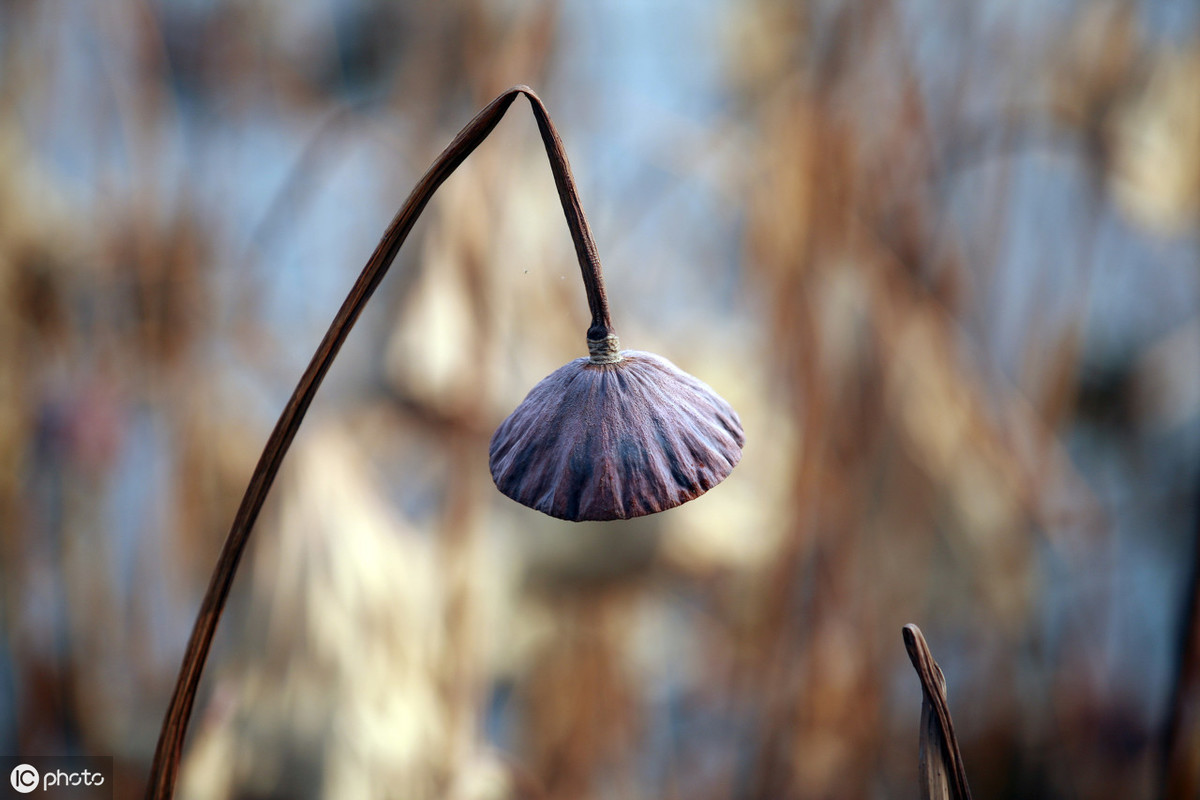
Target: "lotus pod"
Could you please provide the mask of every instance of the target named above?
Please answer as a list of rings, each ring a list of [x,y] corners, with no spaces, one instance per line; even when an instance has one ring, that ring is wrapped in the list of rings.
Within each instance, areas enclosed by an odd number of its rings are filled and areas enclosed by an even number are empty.
[[[563,144],[541,100],[528,86],[515,86],[501,94],[473,118],[429,167],[400,208],[348,294],[275,425],[242,498],[198,614],[158,741],[145,796],[154,800],[172,800],[186,731],[204,664],[248,539],[282,461],[317,391],[345,341],[434,192],[486,137],[518,96],[528,97],[542,137],[579,262],[592,319],[588,332],[590,358],[571,363],[540,383],[493,437],[491,452],[492,473],[501,490],[522,502],[566,519],[609,519],[631,517],[665,509],[695,497],[723,479],[739,458],[743,435],[734,411],[701,383],[649,353],[619,352],[611,323],[595,242],[582,210]]]
[[[736,412],[707,386],[658,356],[636,351],[621,351],[612,323],[596,244],[582,208],[563,144],[540,101],[526,88],[519,89],[530,97],[578,259],[591,317],[587,335],[590,358],[577,359],[543,379],[492,436],[489,458],[492,476],[499,490],[514,500],[555,517],[574,521],[626,519],[665,510],[697,497],[724,479],[740,459],[744,436]]]
[[[508,497],[551,516],[572,521],[626,519],[665,510],[695,498],[722,481],[739,461],[745,436],[735,411],[707,385],[655,354],[630,350],[617,352],[616,336],[610,334],[601,346],[591,340],[592,357],[573,360],[538,383],[492,436],[489,455],[491,472],[497,487]]]

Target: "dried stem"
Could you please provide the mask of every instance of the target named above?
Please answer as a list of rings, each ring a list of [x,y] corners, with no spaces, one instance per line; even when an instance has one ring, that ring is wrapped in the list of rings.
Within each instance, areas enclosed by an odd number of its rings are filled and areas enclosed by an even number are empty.
[[[173,795],[183,744],[202,670],[235,574],[251,532],[282,461],[324,377],[362,311],[386,273],[416,221],[435,191],[492,131],[519,94],[528,97],[543,140],[579,261],[592,317],[589,339],[604,338],[612,329],[596,246],[581,206],[563,145],[542,101],[528,86],[515,86],[498,96],[466,125],[421,178],[391,222],[336,315],[279,418],[258,461],[219,556],[193,629],[159,738],[145,797],[155,800],[169,800]]]
[[[1173,681],[1162,751],[1162,788],[1161,797],[1165,800],[1181,800],[1200,797],[1200,536],[1197,536],[1193,548],[1193,556],[1178,639],[1179,643],[1176,674]]]
[[[920,746],[921,793],[923,800],[972,800],[947,701],[945,680],[941,670],[934,659],[923,635],[917,625],[909,624],[902,629],[905,646],[922,686],[923,694]]]
[[[532,90],[524,86],[518,86],[500,97],[522,93],[529,98],[550,163],[560,199],[573,240],[582,274],[592,319],[587,335],[588,340],[602,340],[614,333],[609,313],[597,248],[582,208],[563,144],[542,101]]]

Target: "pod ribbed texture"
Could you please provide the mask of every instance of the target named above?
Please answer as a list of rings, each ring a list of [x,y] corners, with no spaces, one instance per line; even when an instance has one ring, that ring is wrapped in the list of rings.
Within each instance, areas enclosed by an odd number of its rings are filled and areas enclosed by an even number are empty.
[[[573,521],[626,519],[665,510],[694,498],[721,482],[740,460],[744,437],[738,414],[708,386],[662,358],[649,353],[626,350],[615,364],[595,364],[584,358],[574,360],[539,382],[493,435],[488,456],[495,485],[509,498],[554,517]]]

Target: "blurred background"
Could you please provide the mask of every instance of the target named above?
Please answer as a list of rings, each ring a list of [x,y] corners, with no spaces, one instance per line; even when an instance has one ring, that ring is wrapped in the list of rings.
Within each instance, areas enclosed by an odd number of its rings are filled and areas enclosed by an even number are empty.
[[[490,433],[542,376],[584,351],[587,311],[573,251],[535,126],[523,100],[433,200],[320,392],[258,525],[203,680],[179,787],[180,798],[626,799],[915,798],[920,688],[902,647],[901,625],[919,623],[942,667],[976,798],[1200,797],[1200,628],[1196,580],[1200,439],[1200,9],[1193,0],[1009,1],[697,0],[520,3],[512,0],[2,0],[0,21],[0,753],[115,755],[118,798],[139,794],[196,609],[255,458],[324,329],[398,206],[436,153],[495,93],[522,81],[541,92],[563,135],[603,257],[615,322],[624,346],[658,352],[711,385],[739,411],[748,437],[743,461],[725,483],[685,507],[627,523],[567,524],[522,508],[494,491],[486,466]]]

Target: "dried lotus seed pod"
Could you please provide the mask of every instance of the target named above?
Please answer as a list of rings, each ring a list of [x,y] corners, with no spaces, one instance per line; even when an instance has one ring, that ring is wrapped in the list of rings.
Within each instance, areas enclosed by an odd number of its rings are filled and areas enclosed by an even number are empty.
[[[492,436],[489,455],[491,474],[500,491],[514,500],[555,517],[574,521],[626,519],[665,510],[697,497],[724,479],[740,459],[744,436],[736,412],[709,387],[658,356],[638,351],[621,351],[611,321],[597,249],[581,205],[562,142],[540,103],[533,104],[578,258],[592,321],[586,335],[590,356],[573,361],[541,381]]]
[[[708,386],[661,357],[646,352],[618,350],[616,335],[609,334],[602,340],[588,340],[592,356],[574,360],[539,382],[492,436],[489,455],[491,473],[498,489],[510,498],[553,517],[574,521],[627,519],[672,508],[694,498],[721,482],[739,461],[745,438],[736,412]]]
[[[587,333],[591,357],[570,363],[540,383],[494,435],[491,446],[492,473],[500,490],[523,503],[567,519],[617,519],[664,510],[699,495],[723,479],[739,459],[743,438],[737,415],[707,387],[664,360],[645,353],[619,351],[610,320],[595,244],[581,207],[562,143],[540,98],[528,86],[515,86],[501,94],[473,118],[428,168],[392,220],[337,313],[279,417],[259,459],[230,528],[198,614],[161,729],[145,796],[158,800],[172,799],[186,732],[205,660],[254,524],[285,455],[321,383],[353,327],[434,192],[492,131],[517,96],[527,96],[544,144],[583,275],[592,322]]]

